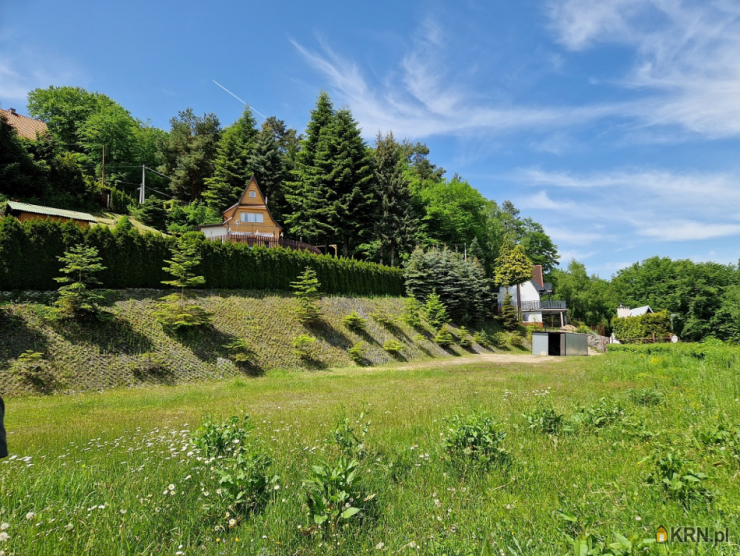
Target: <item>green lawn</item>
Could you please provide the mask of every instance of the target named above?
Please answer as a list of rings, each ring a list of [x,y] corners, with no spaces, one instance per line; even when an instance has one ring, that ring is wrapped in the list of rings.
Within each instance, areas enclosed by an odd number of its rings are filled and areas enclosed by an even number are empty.
[[[387,368],[267,373],[261,377],[9,400],[6,419],[11,453],[19,457],[0,461],[0,523],[8,523],[0,549],[7,554],[341,554],[389,553],[415,554],[574,554],[570,536],[598,548],[618,541],[619,535],[636,540],[654,538],[658,526],[690,525],[730,530],[730,545],[670,544],[670,553],[736,553],[740,529],[740,431],[731,432],[740,425],[739,351],[721,346],[699,357],[682,352],[655,354],[616,353],[598,357],[561,359],[546,363],[483,364],[467,358],[454,365],[407,370]],[[218,419],[249,413],[262,448],[273,459],[269,474],[278,476],[270,485],[266,504],[252,513],[237,514],[227,508],[214,473],[224,460],[204,460],[189,441],[207,413]],[[362,494],[374,494],[372,511],[362,512],[337,528],[303,534],[312,524],[306,501],[307,480],[313,465],[339,459],[339,447],[328,439],[343,411],[359,436],[360,425],[353,418],[365,409],[371,410],[358,477]],[[510,465],[477,466],[440,448],[449,428],[444,417],[478,411],[493,416],[498,431],[507,433],[500,446],[510,453]],[[646,480],[656,469],[654,457],[686,461],[676,467],[678,474],[707,473],[699,486],[671,491]],[[561,429],[550,435],[532,428],[524,415],[551,408],[564,416]],[[714,433],[711,446],[700,440],[700,433]],[[653,544],[645,550],[663,553]]]

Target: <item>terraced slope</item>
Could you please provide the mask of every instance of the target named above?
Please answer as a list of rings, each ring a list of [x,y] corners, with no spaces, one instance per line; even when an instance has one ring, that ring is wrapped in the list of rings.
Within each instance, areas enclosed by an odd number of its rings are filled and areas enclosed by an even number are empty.
[[[433,342],[433,331],[427,326],[415,330],[397,319],[393,325],[383,325],[370,315],[380,313],[397,317],[403,313],[403,298],[365,298],[327,297],[321,301],[322,323],[307,327],[297,322],[292,313],[293,299],[287,294],[256,292],[200,292],[197,301],[213,314],[213,325],[207,329],[180,335],[167,334],[152,316],[157,300],[168,292],[153,290],[125,290],[116,293],[116,301],[109,310],[115,317],[110,322],[51,324],[44,318],[45,306],[39,303],[11,303],[0,307],[0,392],[9,395],[46,391],[68,392],[152,383],[174,383],[260,373],[277,369],[317,369],[354,365],[347,352],[356,342],[363,341],[367,349],[364,363],[369,365],[434,357],[449,357],[469,351],[482,352],[491,351],[475,344],[467,350],[457,346],[443,350]],[[12,370],[18,368],[17,358],[27,350],[42,353],[43,381],[34,383]],[[225,345],[237,339],[246,339],[252,351],[249,363],[239,366],[231,361]],[[367,319],[366,331],[359,334],[342,325],[342,318],[354,310]],[[292,340],[303,333],[317,338],[303,357],[295,352]],[[382,347],[387,340],[398,340],[405,346],[398,357],[391,356]],[[502,350],[522,350],[509,344],[511,340],[521,345],[517,337],[499,337]]]

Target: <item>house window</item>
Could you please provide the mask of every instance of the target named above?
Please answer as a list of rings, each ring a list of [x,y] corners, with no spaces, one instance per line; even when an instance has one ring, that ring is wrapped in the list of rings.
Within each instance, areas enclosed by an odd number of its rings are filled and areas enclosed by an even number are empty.
[[[245,213],[241,213],[241,222],[258,223],[263,223],[263,213],[255,213],[247,212]]]
[[[249,197],[251,198],[255,198],[256,196],[256,192],[254,190],[250,190],[249,193]]]

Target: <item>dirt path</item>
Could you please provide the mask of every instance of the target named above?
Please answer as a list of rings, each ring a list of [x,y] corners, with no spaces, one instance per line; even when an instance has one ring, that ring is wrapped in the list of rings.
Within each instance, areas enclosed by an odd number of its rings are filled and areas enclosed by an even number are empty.
[[[500,364],[540,364],[558,362],[566,358],[546,356],[537,356],[526,354],[480,354],[461,357],[453,357],[449,358],[428,360],[420,362],[411,363],[393,367],[394,369],[403,370],[409,370],[423,368],[431,368],[460,365],[467,363],[490,363],[495,365]]]

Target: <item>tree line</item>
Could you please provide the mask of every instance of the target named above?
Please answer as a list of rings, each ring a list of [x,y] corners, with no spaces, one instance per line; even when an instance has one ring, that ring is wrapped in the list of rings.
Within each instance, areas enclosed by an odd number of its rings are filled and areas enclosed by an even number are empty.
[[[174,234],[194,230],[197,225],[220,222],[222,212],[236,201],[252,174],[257,178],[273,217],[284,227],[285,235],[321,246],[337,245],[340,255],[400,267],[417,248],[445,247],[479,259],[489,276],[504,244],[521,244],[530,260],[549,272],[558,265],[557,249],[540,224],[522,216],[513,203],[489,200],[458,174],[448,179],[446,170],[431,162],[429,148],[422,143],[396,139],[392,133],[378,134],[372,144],[366,144],[349,107],[335,108],[328,93],[320,92],[303,134],[273,115],[259,124],[248,106],[236,122],[224,127],[215,113],[197,114],[191,109],[182,110],[170,120],[169,130],[163,130],[137,118],[106,95],[76,87],[50,87],[29,92],[28,112],[49,125],[49,135],[32,142],[17,136],[12,127],[0,119],[0,196],[63,208],[96,210],[104,175],[106,191],[112,192],[113,212],[130,213],[151,226]],[[146,171],[147,200],[142,206],[136,201],[143,165],[160,173]]]
[[[711,337],[727,341],[740,342],[740,270],[737,265],[711,262],[695,262],[687,259],[679,260],[656,256],[642,261],[620,270],[609,280],[588,274],[584,265],[574,260],[564,269],[556,269],[550,274],[557,296],[566,300],[571,321],[581,321],[590,326],[603,325],[607,332],[620,304],[633,308],[648,305],[655,311],[667,311],[671,321],[672,331],[684,340],[696,341]]]

